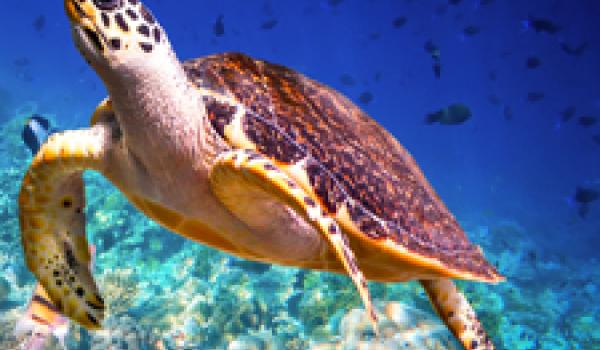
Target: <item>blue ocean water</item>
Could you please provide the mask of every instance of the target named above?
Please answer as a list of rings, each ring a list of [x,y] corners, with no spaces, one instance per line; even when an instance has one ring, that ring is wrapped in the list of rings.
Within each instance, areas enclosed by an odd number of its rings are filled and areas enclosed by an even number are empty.
[[[178,1],[144,1],[162,24],[181,60],[225,51],[237,51],[293,68],[344,93],[393,134],[410,151],[438,193],[463,226],[471,240],[482,246],[487,256],[508,279],[499,285],[461,283],[499,349],[600,349],[600,300],[598,296],[600,233],[600,199],[583,205],[576,192],[600,193],[600,63],[600,5],[596,1],[434,0]],[[307,349],[325,341],[343,341],[339,322],[350,309],[362,306],[348,278],[331,274],[248,263],[169,234],[131,207],[108,182],[94,174],[88,174],[88,237],[98,248],[96,275],[114,316],[107,325],[115,341],[126,342],[136,333],[135,347],[145,349],[164,348],[225,349],[254,341],[274,348]],[[4,4],[0,19],[0,133],[1,219],[0,276],[0,349],[16,346],[11,334],[16,320],[24,311],[36,280],[24,266],[18,225],[17,198],[20,181],[31,159],[20,139],[22,124],[33,113],[41,113],[61,129],[82,128],[107,90],[75,49],[62,3],[24,0]],[[373,295],[377,300],[402,301],[433,314],[418,284],[371,285]],[[447,125],[425,123],[426,115],[458,102],[468,106],[473,115],[463,123]],[[89,333],[73,325],[66,342],[69,349],[106,348],[106,335]],[[536,18],[554,24],[556,30],[536,28]],[[440,52],[434,59],[426,47],[428,42]],[[436,62],[441,66],[439,78],[433,73]],[[571,117],[564,111],[571,107],[575,110]],[[115,342],[114,349],[127,348]]]

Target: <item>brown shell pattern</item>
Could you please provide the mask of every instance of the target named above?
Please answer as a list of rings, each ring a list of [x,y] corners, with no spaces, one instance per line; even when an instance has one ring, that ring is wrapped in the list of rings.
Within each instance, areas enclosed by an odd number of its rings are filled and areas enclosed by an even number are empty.
[[[306,159],[306,170],[311,184],[327,210],[334,215],[342,205],[346,205],[353,220],[363,233],[374,239],[390,238],[411,251],[440,261],[451,268],[472,273],[481,277],[493,279],[498,275],[494,267],[487,262],[477,247],[470,243],[461,227],[433,190],[408,152],[382,127],[341,94],[288,68],[251,58],[240,53],[225,53],[188,61],[184,65],[189,77],[198,85],[216,92],[232,94],[250,111],[243,118],[244,133],[257,145],[260,152],[279,162],[294,163]],[[207,101],[208,116],[218,132],[222,133],[223,125],[231,121],[231,113],[222,113],[225,108],[214,101]]]

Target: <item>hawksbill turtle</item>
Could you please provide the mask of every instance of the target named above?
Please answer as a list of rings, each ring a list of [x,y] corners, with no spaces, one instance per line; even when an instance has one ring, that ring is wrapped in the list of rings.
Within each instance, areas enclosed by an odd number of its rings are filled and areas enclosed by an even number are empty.
[[[103,81],[110,95],[92,113],[90,128],[54,133],[37,153],[23,179],[19,197],[19,217],[26,262],[61,312],[88,329],[100,329],[106,307],[88,266],[90,258],[85,230],[83,170],[95,170],[105,176],[142,212],[165,227],[192,240],[250,260],[347,274],[355,284],[376,331],[376,318],[366,281],[398,282],[418,279],[444,322],[467,349],[493,349],[493,345],[467,300],[455,287],[452,278],[494,283],[505,278],[486,260],[481,249],[469,241],[461,227],[431,187],[411,156],[392,135],[337,91],[288,68],[237,53],[223,53],[181,62],[176,56],[162,27],[144,4],[137,0],[64,0],[76,47]]]

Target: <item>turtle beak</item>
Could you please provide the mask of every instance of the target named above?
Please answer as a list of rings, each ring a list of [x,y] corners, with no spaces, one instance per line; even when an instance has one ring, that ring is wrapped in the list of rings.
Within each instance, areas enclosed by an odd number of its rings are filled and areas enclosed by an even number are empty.
[[[96,9],[90,1],[66,0],[64,2],[65,10],[70,21],[75,35],[76,43],[80,46],[84,46],[89,49],[84,51],[90,51],[92,45],[95,50],[91,50],[92,52],[99,53],[103,52],[105,46],[94,22],[94,19],[96,15]]]
[[[87,1],[83,2],[74,0],[65,0],[64,2],[66,13],[70,20],[73,25],[83,25],[84,19],[93,18],[94,12],[95,9],[91,3]]]

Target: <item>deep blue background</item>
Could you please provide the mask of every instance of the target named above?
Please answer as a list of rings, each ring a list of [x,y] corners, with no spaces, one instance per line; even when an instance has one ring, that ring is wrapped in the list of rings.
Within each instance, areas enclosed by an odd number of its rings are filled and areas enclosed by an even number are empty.
[[[587,219],[580,218],[569,200],[578,184],[600,188],[600,146],[591,137],[600,134],[600,123],[586,129],[573,120],[559,126],[560,112],[569,105],[577,106],[577,117],[584,115],[600,116],[600,4],[593,0],[494,1],[483,7],[478,0],[463,0],[458,6],[448,5],[446,1],[356,0],[337,1],[199,0],[145,1],[165,27],[180,57],[184,59],[225,51],[235,50],[291,67],[344,92],[393,133],[412,153],[442,197],[461,221],[492,226],[500,220],[514,220],[526,227],[549,254],[576,254],[595,255],[600,245],[600,202],[593,203]],[[60,1],[19,0],[3,2],[0,18],[0,91],[9,91],[11,101],[5,96],[2,108],[11,111],[29,101],[36,101],[39,112],[54,114],[61,127],[83,127],[97,103],[106,94],[102,84],[79,56],[71,42],[67,19]],[[424,115],[454,102],[463,102],[471,107],[474,117],[462,125],[454,126],[424,125]],[[560,25],[562,31],[552,35],[526,30],[522,23],[529,14],[550,19]],[[422,47],[430,38],[441,48],[442,80],[436,80],[432,74],[431,58]],[[582,57],[569,56],[559,49],[561,40],[576,46],[587,40],[589,47]],[[213,32],[215,19],[223,14],[226,33],[218,38]],[[460,34],[466,25],[480,26],[481,33],[469,39]],[[543,64],[533,71],[524,67],[528,56],[538,56]],[[546,95],[542,101],[531,103],[526,99],[528,91],[540,91]],[[359,104],[358,97],[367,90],[375,97],[369,104]],[[407,16],[407,24],[395,29],[391,22],[399,16]],[[357,80],[354,86],[343,85],[340,78],[345,73]],[[503,117],[503,105],[509,105],[515,114],[511,121]],[[274,19],[279,22],[272,30],[262,30],[261,23]],[[489,103],[490,94],[499,97],[501,105]],[[30,63],[18,65],[24,58]]]

